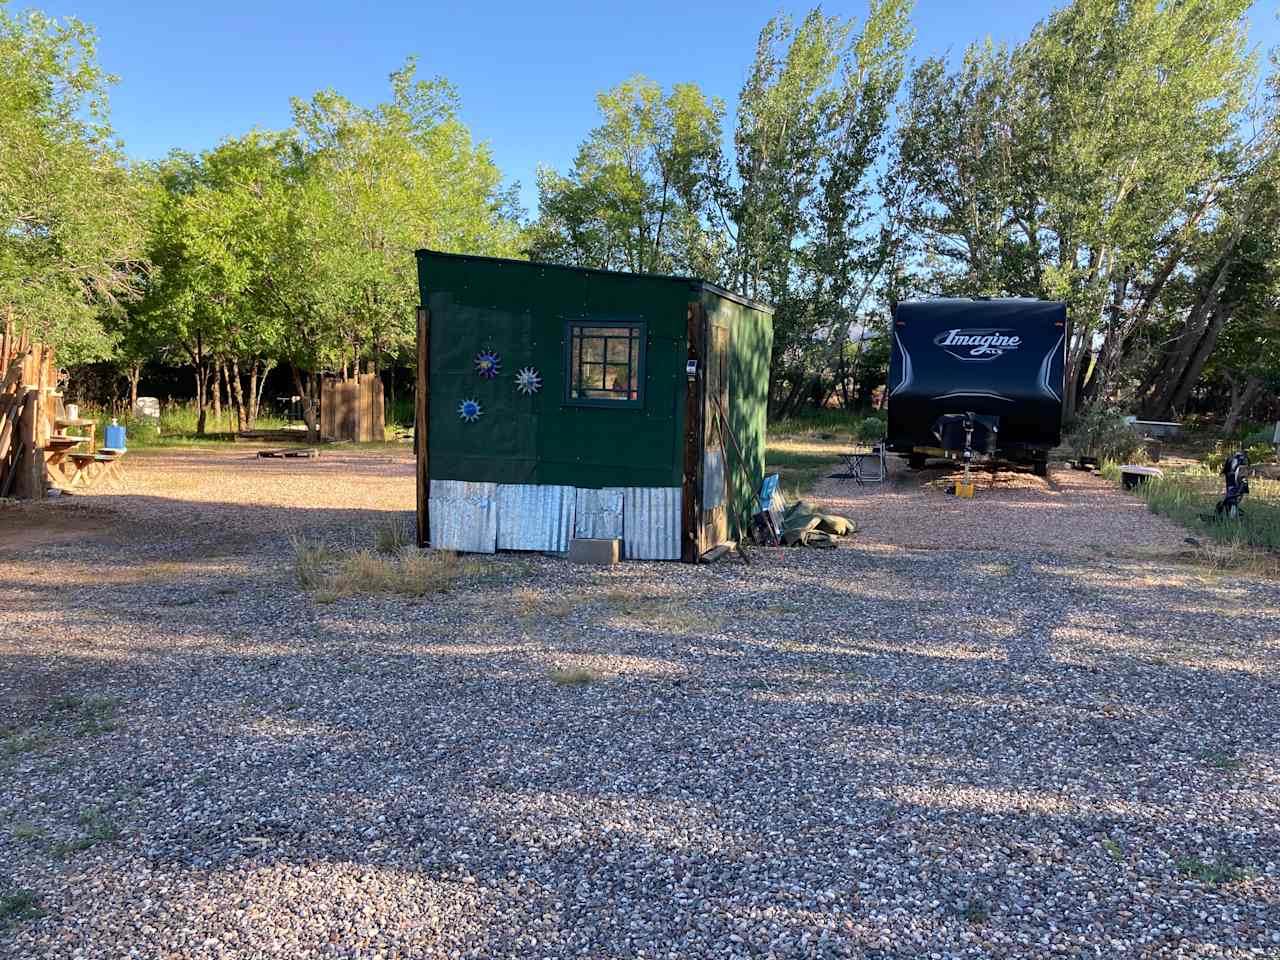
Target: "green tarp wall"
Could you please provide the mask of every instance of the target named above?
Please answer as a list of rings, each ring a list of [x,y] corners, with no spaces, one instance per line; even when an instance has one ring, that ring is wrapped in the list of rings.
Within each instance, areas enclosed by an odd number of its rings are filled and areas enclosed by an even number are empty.
[[[430,478],[591,487],[674,487],[682,483],[687,307],[698,295],[687,280],[570,269],[523,262],[418,252],[420,294],[431,315],[429,437]],[[645,393],[643,410],[565,406],[565,321],[586,319],[598,322],[646,321]],[[501,374],[492,381],[477,376],[473,361],[481,349],[492,349],[501,356]],[[528,397],[515,390],[514,373],[528,365],[538,370],[544,384],[538,394]],[[466,398],[479,401],[484,413],[477,423],[466,423],[458,416],[457,405]]]
[[[734,449],[726,450],[733,480],[731,486],[734,511],[741,525],[747,523],[755,511],[754,498],[763,477],[767,423],[769,374],[772,340],[772,317],[766,311],[737,302],[704,288],[701,299],[709,318],[720,312],[728,316],[730,328],[729,403],[728,419],[742,451],[752,482],[750,488],[745,481]]]

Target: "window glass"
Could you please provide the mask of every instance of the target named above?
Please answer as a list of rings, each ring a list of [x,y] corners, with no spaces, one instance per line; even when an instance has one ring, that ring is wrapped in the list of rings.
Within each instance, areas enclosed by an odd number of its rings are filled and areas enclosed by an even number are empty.
[[[568,348],[566,352],[566,401],[571,404],[600,405],[642,406],[642,396],[645,331],[643,323],[620,324],[608,326],[572,321],[567,326]]]

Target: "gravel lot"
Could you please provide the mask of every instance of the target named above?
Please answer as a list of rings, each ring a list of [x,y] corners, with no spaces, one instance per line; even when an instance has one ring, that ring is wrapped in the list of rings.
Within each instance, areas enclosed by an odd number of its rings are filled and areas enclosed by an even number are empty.
[[[819,492],[864,522],[864,532],[839,551],[756,550],[754,567],[632,563],[603,571],[540,557],[501,556],[447,595],[419,600],[358,597],[321,605],[296,586],[288,534],[367,546],[377,524],[411,518],[413,466],[405,456],[327,455],[317,462],[254,462],[238,451],[130,456],[128,485],[68,501],[0,509],[0,956],[29,958],[484,957],[1280,957],[1280,583],[1208,574],[1177,559],[1183,532],[1070,473],[1048,491],[994,487],[963,506],[907,483],[862,493],[833,483]],[[963,533],[943,543],[931,532],[940,519]],[[41,916],[24,917],[27,890]]]

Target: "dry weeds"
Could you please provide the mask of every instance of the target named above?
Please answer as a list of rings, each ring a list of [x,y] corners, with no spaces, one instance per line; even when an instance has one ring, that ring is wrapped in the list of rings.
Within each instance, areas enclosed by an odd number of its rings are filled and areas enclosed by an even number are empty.
[[[547,675],[550,680],[558,685],[565,686],[579,686],[594,682],[598,677],[588,669],[581,667],[554,667],[549,670]]]
[[[403,548],[390,556],[365,549],[339,556],[324,545],[301,538],[293,538],[294,564],[300,586],[314,593],[317,603],[331,603],[341,598],[359,595],[385,594],[418,597],[445,592],[463,578],[472,579],[483,575],[488,567],[483,561],[461,558],[454,552]]]
[[[603,595],[603,603],[614,615],[638,621],[653,629],[684,634],[713,631],[721,625],[722,617],[717,613],[693,608],[684,601],[668,597],[636,594],[632,591],[613,589]]]

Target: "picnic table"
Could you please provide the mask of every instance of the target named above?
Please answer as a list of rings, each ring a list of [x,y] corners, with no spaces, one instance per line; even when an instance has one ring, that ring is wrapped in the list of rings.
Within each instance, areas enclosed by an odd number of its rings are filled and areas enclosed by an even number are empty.
[[[93,449],[92,421],[70,421],[58,420],[57,423],[88,423],[91,428],[86,436],[55,434],[47,439],[44,448],[45,463],[48,473],[54,477],[61,477],[68,488],[88,486],[103,476],[120,477],[119,461],[125,451],[105,448],[98,450]],[[88,449],[75,449],[83,444],[88,444]]]
[[[75,447],[89,440],[88,436],[74,436],[55,434],[46,441],[44,449],[46,465],[50,472],[66,474],[68,457]]]
[[[95,452],[95,436],[97,421],[89,418],[70,418],[60,417],[54,419],[54,426],[60,432],[54,436],[56,437],[68,428],[83,430],[86,436],[78,439],[87,440],[89,452]]]

